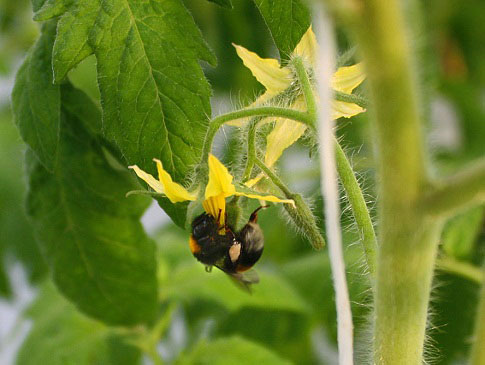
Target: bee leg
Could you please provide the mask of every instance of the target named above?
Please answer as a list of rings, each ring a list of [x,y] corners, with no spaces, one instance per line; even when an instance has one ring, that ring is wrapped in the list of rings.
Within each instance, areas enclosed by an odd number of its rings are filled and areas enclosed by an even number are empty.
[[[219,209],[218,216],[216,221],[218,225],[219,227],[220,225],[220,220],[222,211],[223,210]]]
[[[207,265],[205,266],[205,270],[208,274],[209,273],[212,271],[212,265]]]
[[[264,206],[261,206],[256,209],[251,215],[249,221],[249,222],[253,223],[257,223],[258,216],[257,215],[258,211],[264,208],[268,208],[270,206],[268,205]]]

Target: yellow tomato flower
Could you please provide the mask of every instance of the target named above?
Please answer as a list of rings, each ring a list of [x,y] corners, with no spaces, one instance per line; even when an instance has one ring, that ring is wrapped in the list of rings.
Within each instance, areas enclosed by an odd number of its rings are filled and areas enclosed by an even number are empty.
[[[205,211],[219,221],[220,226],[224,228],[226,207],[225,198],[235,195],[240,196],[267,201],[294,204],[293,200],[283,199],[269,195],[260,195],[241,192],[236,191],[236,188],[232,182],[233,177],[228,171],[226,167],[213,155],[209,154],[208,165],[209,163],[209,176],[208,183],[205,190],[205,198],[202,204]],[[158,180],[135,165],[128,167],[134,170],[138,177],[145,181],[155,192],[163,194],[173,203],[196,200],[196,194],[188,192],[183,186],[173,181],[168,172],[164,170],[161,161],[154,159],[157,165],[159,176]]]
[[[289,87],[295,79],[290,67],[282,67],[276,59],[265,59],[239,45],[234,45],[237,53],[246,67],[250,69],[254,77],[265,87],[266,91],[251,105],[256,106],[263,104]],[[279,158],[285,149],[297,141],[304,133],[308,126],[295,121],[283,118],[276,118],[274,128],[267,138],[267,142],[265,158],[265,164],[271,168]],[[349,94],[365,79],[362,63],[346,67],[340,67],[332,77],[332,88],[337,91]],[[315,66],[317,50],[318,46],[315,35],[310,27],[293,51],[293,55],[301,57],[310,66]],[[357,104],[333,100],[332,105],[332,118],[337,119],[341,117],[349,118],[366,110]],[[306,103],[303,96],[299,96],[292,104],[290,108],[302,111],[306,111]],[[258,182],[263,175],[259,175],[258,177],[247,182],[246,185],[252,186]],[[247,119],[227,123],[240,127]]]

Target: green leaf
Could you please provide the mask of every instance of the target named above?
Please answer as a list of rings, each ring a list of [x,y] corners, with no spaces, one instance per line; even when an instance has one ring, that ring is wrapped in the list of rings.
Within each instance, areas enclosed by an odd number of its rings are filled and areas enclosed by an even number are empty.
[[[199,64],[200,59],[215,65],[215,57],[204,41],[192,17],[180,0],[155,1],[141,0],[81,0],[72,4],[60,20],[54,50],[54,72],[56,81],[62,80],[69,70],[94,51],[97,59],[97,70],[103,110],[103,120],[105,136],[116,144],[129,165],[135,164],[144,170],[153,174],[155,169],[152,159],[159,158],[174,180],[182,184],[196,163],[200,161],[201,147],[211,113],[210,100],[211,90]],[[161,203],[171,217],[179,223],[179,217],[185,214],[184,206],[174,207]]]
[[[49,1],[50,0],[31,0],[32,6],[34,13],[38,11],[43,7],[45,3]],[[60,0],[63,1],[65,0]]]
[[[101,111],[92,100],[82,91],[72,86],[72,83],[64,83],[61,87],[62,93],[61,95],[62,105],[65,110],[72,115],[76,116],[83,124],[84,128],[88,131],[91,136],[102,136],[102,120]]]
[[[30,160],[30,188],[28,198],[28,211],[31,216],[44,254],[52,271],[54,280],[61,291],[84,312],[107,323],[131,325],[152,320],[156,312],[157,298],[156,269],[154,244],[146,235],[139,220],[147,206],[147,200],[140,197],[125,198],[126,192],[135,188],[129,172],[114,169],[106,160],[101,149],[82,127],[82,122],[68,111],[64,109],[58,164],[53,174],[49,173],[38,163]]]
[[[82,0],[73,5],[60,20],[54,52],[54,69],[57,80],[61,80],[72,67],[94,50],[97,58],[98,76],[101,94],[106,132],[115,140],[130,164],[136,164],[148,171],[154,171],[152,158],[160,156],[166,170],[177,180],[185,178],[190,166],[199,161],[200,147],[210,114],[210,88],[198,62],[199,58],[215,65],[215,59],[202,38],[191,16],[179,0],[156,2],[125,0],[109,0],[101,4],[96,0]]]
[[[280,357],[263,346],[240,337],[236,336],[227,338],[221,338],[208,343],[204,341],[200,343],[193,349],[191,353],[183,357],[176,364],[195,364],[199,365],[206,364],[216,365],[223,364],[237,364],[241,365],[248,364],[263,364],[268,365],[273,364],[277,365],[290,364],[292,363]]]
[[[12,96],[12,105],[16,123],[22,138],[35,153],[44,166],[51,172],[56,162],[59,132],[60,114],[60,95],[59,86],[53,84],[51,58],[52,49],[56,30],[56,21],[50,21],[42,26],[42,34],[28,54],[17,74]]]
[[[198,62],[199,58],[215,64],[214,56],[210,53],[190,15],[179,0],[170,0],[162,2],[134,1],[111,1],[98,18],[91,39],[95,44],[98,67],[98,78],[101,92],[106,132],[114,139],[129,163],[138,165],[146,171],[154,171],[153,157],[160,158],[165,168],[177,182],[184,181],[194,164],[200,161],[201,147],[211,112],[209,98],[211,91]]]
[[[99,12],[101,11],[100,1],[96,0],[80,0],[69,6],[69,10],[59,19],[57,35],[54,46],[53,53],[53,62],[54,78],[56,82],[62,81],[66,76],[68,72],[80,62],[93,53],[93,49],[88,41],[89,34],[95,23]]]
[[[250,294],[242,290],[233,283],[228,276],[219,270],[214,268],[211,273],[206,273],[202,264],[194,262],[188,265],[183,265],[175,270],[174,274],[170,278],[165,287],[165,293],[168,298],[176,298],[188,302],[197,302],[201,300],[207,300],[217,302],[232,312],[246,306],[268,308],[298,312],[304,312],[309,309],[305,303],[292,286],[288,284],[285,280],[278,276],[267,272],[260,272],[260,282],[252,286],[252,293]],[[188,248],[186,253],[189,254]]]
[[[310,13],[307,7],[299,0],[254,0],[268,27],[282,59],[287,59],[298,43],[310,25]]]
[[[231,9],[233,9],[233,5],[231,0],[207,0],[214,3],[224,8]]]
[[[3,249],[4,248],[0,247],[0,258],[2,258],[2,260],[0,260],[0,296],[10,298],[12,293],[12,289],[9,280],[7,273],[6,266],[5,268],[3,257],[4,256]]]
[[[451,219],[446,225],[443,232],[442,242],[444,251],[450,256],[460,259],[469,259],[473,251],[474,246],[477,240],[482,228],[485,216],[485,210],[483,206],[478,206]]]
[[[92,320],[78,312],[75,307],[60,296],[52,285],[44,285],[39,296],[26,314],[33,322],[32,329],[20,349],[17,359],[17,365],[35,365],[39,364],[60,365],[70,364],[83,365],[97,364],[116,365],[131,365],[140,363],[140,351],[124,342],[102,323]]]
[[[66,11],[66,2],[70,0],[45,0],[41,7],[35,12],[33,19],[36,21],[42,21],[47,20],[60,15]]]
[[[219,320],[215,327],[215,332],[214,337],[222,337],[238,335],[271,349],[287,359],[291,359],[300,364],[310,364],[315,363],[314,355],[310,350],[308,352],[310,339],[308,335],[311,332],[315,322],[311,323],[311,317],[304,313],[299,313],[269,308],[244,307],[223,317],[219,316]],[[188,312],[186,318],[190,318]]]

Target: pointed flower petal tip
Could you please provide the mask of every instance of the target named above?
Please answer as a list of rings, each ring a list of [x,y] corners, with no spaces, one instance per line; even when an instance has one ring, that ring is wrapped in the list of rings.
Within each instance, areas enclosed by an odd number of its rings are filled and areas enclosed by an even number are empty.
[[[234,195],[240,196],[244,196],[252,199],[256,199],[266,201],[277,203],[283,203],[290,204],[295,207],[295,202],[291,199],[281,199],[275,196],[269,195],[263,195],[255,194],[240,192],[236,192]]]
[[[336,71],[332,78],[332,87],[334,90],[349,94],[358,86],[364,81],[366,77],[363,66],[362,62],[361,62],[354,65],[341,67]]]
[[[145,181],[154,191],[158,193],[165,194],[169,200],[173,203],[181,202],[190,200],[191,201],[195,200],[196,198],[195,194],[190,193],[184,188],[180,185],[172,180],[171,176],[164,170],[161,161],[154,159],[157,165],[159,176],[159,180],[155,179],[152,175],[145,172],[135,165],[129,166],[129,168],[134,170],[138,177]]]
[[[300,41],[295,48],[293,53],[307,60],[313,65],[315,65],[316,57],[318,46],[315,35],[312,29],[311,25],[302,37]]]
[[[147,173],[139,168],[137,165],[133,165],[128,168],[133,169],[138,177],[146,182],[155,192],[160,193],[165,193],[164,188],[164,187],[161,182],[155,179],[151,174]]]
[[[266,59],[259,57],[256,53],[252,52],[241,46],[233,44],[239,57],[240,57],[246,67],[250,70],[253,75],[269,92],[275,93],[279,93],[290,87],[292,80],[292,74],[291,70],[285,67],[282,68],[277,60],[268,58]]]
[[[209,180],[207,186],[206,185],[205,198],[207,199],[214,196],[223,195],[224,197],[228,197],[234,194],[235,188],[232,183],[233,177],[225,166],[213,155],[209,154],[208,162],[209,166]]]

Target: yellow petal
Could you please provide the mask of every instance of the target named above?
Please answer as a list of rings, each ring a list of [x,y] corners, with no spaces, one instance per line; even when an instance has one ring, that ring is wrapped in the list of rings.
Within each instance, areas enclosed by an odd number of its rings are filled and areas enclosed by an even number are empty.
[[[315,60],[318,46],[314,32],[312,31],[312,27],[310,26],[303,36],[298,44],[294,50],[294,54],[295,54],[305,59],[313,65],[315,65]]]
[[[213,196],[204,200],[202,204],[205,211],[217,220],[219,218],[219,225],[224,228],[225,220],[225,197],[221,194],[222,195]]]
[[[206,199],[216,196],[221,195],[225,197],[228,197],[234,194],[235,190],[235,187],[232,183],[233,178],[224,165],[213,155],[209,153],[208,165],[209,163],[209,176],[208,183],[206,187],[205,196]]]
[[[365,109],[357,105],[357,104],[339,101],[333,100],[332,103],[332,119],[337,119],[341,117],[349,118],[365,111]]]
[[[281,68],[279,62],[274,59],[264,59],[258,56],[256,53],[252,52],[241,46],[233,44],[239,57],[241,58],[245,66],[249,68],[254,77],[269,91],[273,93],[280,93],[290,86],[292,80],[291,77],[292,76],[291,71],[287,68]]]
[[[161,182],[155,179],[151,174],[147,173],[139,168],[136,164],[127,168],[133,169],[138,177],[145,181],[155,192],[160,193],[165,193],[164,188]]]
[[[345,67],[340,67],[335,73],[332,78],[332,87],[333,89],[344,93],[351,94],[353,90],[363,82],[365,78],[364,68],[362,62],[354,65]]]
[[[295,203],[292,199],[281,199],[275,196],[269,195],[263,195],[251,194],[240,192],[235,192],[234,196],[235,195],[240,196],[244,196],[253,199],[259,199],[259,200],[275,202],[292,204],[294,207]]]
[[[160,160],[156,159],[153,159],[156,163],[159,176],[159,179],[163,186],[165,191],[164,192],[165,194],[172,203],[175,203],[189,200],[192,201],[196,199],[195,195],[190,193],[182,186],[177,183],[173,182],[172,178],[168,172],[164,170],[163,166]]]
[[[257,184],[264,176],[263,172],[262,174],[261,172],[259,175],[254,178],[249,180],[244,183],[244,185],[250,188]]]
[[[265,164],[269,167],[273,166],[275,162],[279,159],[285,149],[287,148],[297,141],[303,134],[308,127],[302,123],[282,118],[277,118],[274,128],[267,137],[267,142],[265,158]],[[291,108],[297,110],[306,110],[306,104],[304,99],[300,97],[292,104]]]
[[[267,137],[267,144],[265,158],[265,164],[269,167],[273,166],[275,162],[279,159],[285,149],[287,148],[297,141],[304,133],[307,127],[306,125],[292,120],[277,121],[275,127]]]

